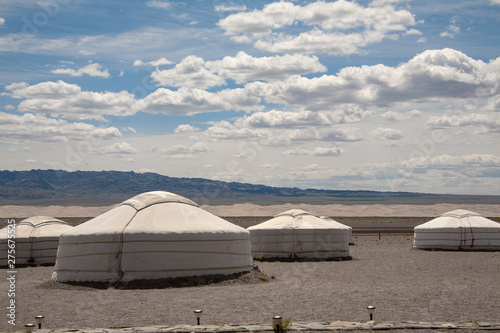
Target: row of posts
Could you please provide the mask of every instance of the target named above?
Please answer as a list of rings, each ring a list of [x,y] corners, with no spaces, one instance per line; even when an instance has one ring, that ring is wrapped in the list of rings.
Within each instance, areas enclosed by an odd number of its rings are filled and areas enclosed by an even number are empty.
[[[282,325],[282,316],[276,315],[272,317],[272,321],[274,332],[279,333],[283,331],[281,327]],[[42,324],[44,320],[44,315],[36,315],[35,318],[39,330],[42,328]],[[194,310],[195,317],[197,321],[197,325],[200,325],[200,322],[203,312],[202,310]],[[25,324],[25,329],[26,333],[32,333],[36,324],[30,323]],[[375,310],[375,306],[369,305],[371,306],[367,306],[368,313],[370,317],[370,321],[374,320],[373,319],[373,315]]]

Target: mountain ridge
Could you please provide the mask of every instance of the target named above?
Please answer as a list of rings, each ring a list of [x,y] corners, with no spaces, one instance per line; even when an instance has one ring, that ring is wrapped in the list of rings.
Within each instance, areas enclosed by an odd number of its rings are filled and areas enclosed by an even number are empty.
[[[153,173],[140,173],[121,171],[74,171],[33,169],[28,171],[0,171],[0,200],[2,205],[65,205],[98,206],[114,204],[144,192],[158,190],[169,191],[186,197],[200,204],[215,205],[224,205],[249,202],[263,205],[293,203],[326,204],[338,203],[343,204],[381,204],[385,203],[398,204],[472,203],[489,203],[494,204],[500,202],[500,196],[492,195],[458,195],[405,192],[385,192],[366,190],[336,190],[302,189],[295,187],[274,187],[265,185],[236,182],[227,182],[202,178],[185,178],[171,177]]]

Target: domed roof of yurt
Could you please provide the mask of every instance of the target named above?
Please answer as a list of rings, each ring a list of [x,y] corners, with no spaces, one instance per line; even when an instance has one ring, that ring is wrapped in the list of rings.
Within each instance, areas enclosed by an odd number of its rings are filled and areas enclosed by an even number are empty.
[[[252,247],[252,255],[256,258],[310,258],[323,259],[349,257],[349,227],[339,223],[337,224],[321,218],[301,209],[293,209],[281,213],[269,220],[259,224],[250,227],[246,230],[250,231]]]
[[[40,264],[55,264],[60,234],[73,228],[73,227],[61,220],[46,216],[34,216],[25,219],[15,224],[15,264],[20,265],[31,264],[35,265]],[[6,266],[8,263],[8,237],[13,233],[8,226],[0,230],[0,266]]]
[[[433,219],[414,228],[414,247],[422,249],[437,249],[460,250],[500,250],[500,223],[491,220],[477,213],[466,210],[460,209],[445,213]]]
[[[92,281],[113,282],[195,276],[218,274],[229,274],[250,271],[253,266],[250,247],[249,232],[202,209],[194,202],[186,198],[169,192],[154,191],[140,194],[123,202],[113,209],[86,222],[61,235],[59,251],[52,279],[56,281]]]

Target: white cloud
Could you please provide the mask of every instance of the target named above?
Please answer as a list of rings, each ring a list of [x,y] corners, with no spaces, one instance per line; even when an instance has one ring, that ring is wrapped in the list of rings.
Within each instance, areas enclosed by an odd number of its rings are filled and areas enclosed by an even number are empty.
[[[158,67],[164,65],[169,65],[174,63],[163,57],[159,59],[154,61],[144,62],[140,60],[135,60],[133,64],[133,66],[139,67],[140,66],[145,66]]]
[[[90,151],[90,152],[94,153],[103,154],[133,154],[137,152],[137,149],[132,146],[126,142],[117,142],[111,145],[95,148]]]
[[[1,94],[14,98],[23,99],[18,106],[19,111],[54,115],[69,119],[88,119],[105,120],[104,116],[108,115],[115,116],[131,116],[140,110],[152,113],[160,113],[174,115],[191,115],[204,112],[213,112],[227,110],[259,111],[263,109],[260,98],[251,96],[248,91],[241,89],[224,90],[214,93],[199,89],[189,89],[183,87],[175,91],[163,88],[159,88],[141,100],[136,100],[132,94],[126,91],[116,92],[100,92],[82,91],[77,84],[69,84],[63,81],[43,82],[31,86],[23,82],[5,86],[6,93]]]
[[[55,39],[41,38],[35,37],[34,34],[28,33],[15,33],[0,37],[0,51],[13,52],[17,52],[33,54],[48,54],[52,55],[56,53],[61,54],[74,54],[74,41],[68,38]]]
[[[151,74],[151,78],[162,86],[175,87],[184,87],[205,89],[210,87],[223,85],[226,83],[224,79],[212,73],[204,67],[205,63],[202,58],[195,56],[188,56],[173,68],[166,70],[156,70]]]
[[[377,43],[387,38],[394,38],[393,32],[406,32],[408,27],[416,24],[414,17],[411,13],[405,10],[397,10],[390,5],[364,7],[356,3],[341,0],[333,2],[327,2],[319,1],[302,6],[293,4],[289,2],[276,2],[265,5],[262,10],[254,10],[250,12],[241,12],[230,15],[217,23],[228,35],[237,36],[245,35],[248,40],[258,38],[254,46],[260,49],[273,52],[314,53],[345,54],[359,53],[361,48],[372,43]],[[273,31],[293,25],[313,26],[313,30],[302,32],[296,35],[288,35],[281,32],[277,33]]]
[[[49,99],[30,99],[22,101],[18,106],[18,110],[22,112],[31,112],[45,114],[49,114],[55,117],[62,117],[68,119],[74,119],[83,120],[88,119],[105,120],[104,115],[123,116],[132,115],[137,111],[134,106],[136,102],[130,93],[123,91],[118,93],[108,92],[101,93],[95,92],[82,92],[77,95],[63,98]]]
[[[324,72],[328,69],[321,64],[316,56],[292,55],[289,54],[281,56],[265,57],[253,57],[240,50],[235,57],[226,56],[222,60],[206,62],[205,67],[224,78],[232,79],[239,83],[243,83],[256,80],[273,81],[283,79],[291,75],[298,74],[304,74],[320,72]]]
[[[447,30],[441,33],[440,34],[441,37],[445,37],[454,38],[460,31],[460,27],[451,25],[447,27]]]
[[[134,133],[134,134],[137,133],[135,129],[131,127],[125,127],[121,129],[123,130],[121,131],[128,131]]]
[[[71,76],[74,76],[79,77],[84,75],[82,74],[86,74],[92,77],[98,77],[109,78],[110,74],[107,69],[103,70],[101,65],[97,63],[92,63],[76,70],[73,69],[63,68],[53,70],[50,72],[57,74],[67,74]]]
[[[389,121],[399,121],[403,119],[403,115],[401,113],[393,111],[388,111],[382,114],[381,113],[381,117]]]
[[[145,4],[149,7],[163,9],[167,10],[172,8],[172,4],[168,1],[154,0],[150,0]]]
[[[5,25],[5,19],[0,17],[0,27]]]
[[[235,125],[242,127],[267,128],[298,128],[308,126],[323,126],[341,123],[360,122],[363,118],[365,113],[361,108],[353,106],[344,106],[335,111],[327,112],[315,112],[303,110],[301,111],[286,111],[272,110],[265,112],[258,112],[248,116],[246,115],[235,122]]]
[[[262,82],[252,82],[245,85],[245,89],[249,91],[252,95],[264,98],[267,102],[286,105],[313,111],[331,110],[332,106],[353,103],[363,105],[387,105],[388,103],[426,101],[438,98],[475,98],[479,96],[489,97],[498,94],[499,87],[497,83],[500,76],[500,67],[496,59],[487,64],[479,60],[475,60],[458,51],[451,49],[428,50],[416,56],[407,62],[395,67],[380,65],[357,67],[346,67],[339,71],[337,75],[324,75],[320,77],[309,78],[295,75],[283,81],[266,83]]]
[[[368,43],[362,35],[357,33],[348,34],[340,33],[326,33],[316,28],[310,31],[302,33],[296,37],[286,36],[279,35],[275,37],[271,37],[266,40],[259,40],[254,43],[255,47],[262,50],[278,53],[303,53],[307,54],[318,53],[326,53],[336,55],[347,55],[359,52],[359,48],[367,45]]]
[[[475,126],[484,127],[493,132],[500,132],[500,117],[496,117],[480,114],[473,113],[468,115],[460,116],[447,116],[449,115],[437,116],[431,117],[427,119],[426,124],[429,128],[433,129],[440,128],[455,127],[462,128],[460,127]]]
[[[458,25],[457,24],[457,17],[452,17],[450,20],[450,24],[451,25],[447,26],[446,31],[445,31],[441,33],[440,34],[441,37],[448,37],[453,39],[460,31],[460,29]]]
[[[363,140],[363,136],[358,128],[346,127],[330,127],[316,128],[312,126],[305,128],[256,128],[246,127],[244,122],[237,121],[233,124],[226,121],[222,121],[212,124],[203,134],[212,140],[226,140],[249,139],[257,140],[261,144],[274,146],[288,144],[296,142],[321,141],[336,142],[351,142]]]
[[[64,142],[78,140],[104,140],[121,137],[122,135],[116,127],[101,128],[89,124],[77,122],[71,123],[64,120],[48,118],[41,115],[36,115],[28,113],[21,115],[15,115],[0,112],[0,141],[15,143],[35,141],[54,142]]]
[[[299,148],[294,148],[283,152],[282,154],[285,155],[298,155],[319,156],[339,156],[343,154],[344,154],[344,150],[342,148],[338,147],[317,147],[313,149]]]
[[[247,7],[243,4],[238,5],[234,4],[219,4],[221,5],[216,5],[215,8],[216,11],[242,11],[246,10]]]
[[[97,54],[97,52],[89,50],[83,49],[79,51],[78,54],[86,56],[92,56]]]
[[[203,132],[209,139],[214,140],[227,140],[244,139],[257,138],[264,139],[268,139],[270,133],[261,129],[254,129],[244,128],[238,127],[232,124],[227,121],[221,121],[216,123],[215,123],[205,131]]]
[[[500,5],[500,0],[490,0],[490,4],[495,5]]]
[[[500,157],[492,154],[470,154],[461,156],[445,155],[421,157],[399,162],[373,163],[357,164],[334,168],[328,166],[314,165],[289,167],[285,172],[281,171],[274,176],[275,181],[282,179],[291,180],[298,184],[310,184],[314,182],[324,184],[326,180],[335,179],[336,187],[358,189],[367,187],[380,190],[403,191],[424,191],[430,193],[437,193],[450,190],[461,193],[466,189],[467,193],[482,193],[476,191],[477,188],[486,187],[495,182],[493,178],[500,179]],[[420,184],[427,184],[424,190]]]
[[[421,112],[418,110],[412,110],[408,112],[403,112],[389,111],[382,113],[381,116],[385,120],[393,122],[400,121],[408,119],[416,118],[421,116]]]
[[[411,29],[407,31],[403,34],[406,35],[420,35],[424,34],[420,31],[416,29]]]
[[[282,169],[283,167],[281,163],[265,163],[267,164],[262,164],[259,166],[260,168],[269,169]]]
[[[372,132],[372,135],[374,135],[376,139],[381,140],[389,140],[393,141],[395,140],[399,140],[403,137],[403,133],[400,130],[392,128],[382,128],[380,127],[378,128]]]
[[[381,6],[394,3],[403,2],[407,0],[374,0],[369,4],[372,6]]]
[[[122,116],[131,115],[137,112],[136,101],[133,95],[125,91],[116,93],[112,92],[98,92],[82,91],[78,85],[73,84],[69,84],[63,81],[55,82],[43,82],[30,86],[26,83],[17,83],[6,86],[5,89],[9,91],[8,95],[15,98],[27,98],[18,105],[18,110],[22,112],[29,112],[54,115],[69,119],[89,119],[104,120],[104,115]]]
[[[240,120],[236,126],[273,127],[297,127],[317,124],[326,125],[363,121],[368,114],[367,108],[373,105],[387,106],[396,103],[424,102],[449,99],[464,100],[470,99],[488,101],[488,109],[497,109],[500,103],[498,99],[500,74],[500,58],[492,60],[488,63],[473,59],[458,51],[450,49],[426,51],[395,67],[380,65],[344,68],[335,75],[325,75],[310,78],[298,75],[293,75],[280,81],[266,82],[256,81],[248,83],[242,88],[228,89],[212,92],[188,86],[210,86],[215,75],[207,70],[201,58],[187,57],[177,67],[179,71],[169,72],[179,77],[164,78],[172,84],[188,84],[176,90],[160,88],[142,99],[136,99],[132,94],[125,91],[117,92],[100,92],[84,91],[77,85],[64,82],[43,82],[33,85],[23,82],[6,85],[3,95],[22,100],[17,107],[18,111],[53,115],[69,119],[90,119],[105,120],[105,116],[130,116],[140,111],[170,115],[191,115],[206,112],[215,112],[229,110],[257,112]],[[290,111],[272,111],[265,113],[258,112],[265,108],[264,102],[285,105]],[[258,65],[250,66],[261,70],[259,58],[252,58]],[[281,57],[267,57],[272,62]],[[246,79],[250,79],[253,74],[246,73]],[[190,73],[188,63],[194,64]]]
[[[413,111],[409,111],[407,114],[409,118],[416,118],[421,117],[421,112],[418,110],[411,110]]]
[[[140,109],[150,113],[160,113],[174,115],[191,115],[204,112],[213,112],[232,109],[236,110],[253,111],[259,111],[264,107],[259,105],[260,99],[256,97],[249,96],[247,91],[240,89],[236,89],[214,93],[199,89],[188,89],[183,87],[175,91],[163,88],[158,89],[139,102]]]
[[[174,133],[178,134],[179,133],[190,133],[198,131],[200,129],[189,124],[180,124],[174,131]]]
[[[159,152],[163,155],[167,155],[174,158],[196,158],[195,154],[206,153],[210,151],[209,147],[205,143],[201,142],[197,142],[191,146],[180,145],[176,145],[161,149]]]
[[[410,168],[427,168],[448,169],[453,166],[472,167],[492,167],[499,168],[500,162],[500,157],[492,154],[473,154],[458,156],[448,155],[442,155],[433,157],[429,156],[413,158],[407,161],[403,162],[403,166]]]
[[[23,98],[57,98],[63,96],[73,96],[78,94],[81,92],[81,88],[75,84],[69,84],[63,81],[59,80],[56,82],[45,82],[37,84],[30,86],[26,82],[14,83],[6,86],[5,90],[10,92],[4,93],[11,97],[20,99]]]
[[[75,49],[82,49],[99,55],[104,56],[121,61],[133,62],[137,59],[145,59],[153,57],[160,57],[165,54],[165,50],[169,50],[169,54],[178,53],[184,48],[187,42],[191,42],[199,37],[204,33],[210,34],[204,31],[200,32],[199,29],[187,27],[171,29],[155,26],[148,26],[134,30],[129,30],[116,34],[106,34],[91,36],[85,36],[80,38],[76,41],[70,41],[68,49],[59,50],[59,53],[73,55]]]

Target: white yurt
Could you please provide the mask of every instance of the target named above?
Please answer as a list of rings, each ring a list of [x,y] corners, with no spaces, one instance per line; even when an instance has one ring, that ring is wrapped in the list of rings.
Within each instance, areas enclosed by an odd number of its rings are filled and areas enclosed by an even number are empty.
[[[300,258],[317,259],[340,258],[349,256],[349,227],[341,224],[336,224],[299,209],[293,209],[277,215],[273,218],[257,225],[250,227],[246,230],[250,231],[253,258]]]
[[[65,222],[48,216],[34,216],[23,220],[15,225],[15,246],[14,251],[15,265],[22,265],[31,264],[35,265],[44,264],[54,264],[56,260],[56,256],[59,243],[60,234],[74,228]],[[9,234],[12,235],[8,226],[0,230],[0,266],[6,266],[9,264],[8,257],[8,242]]]
[[[473,212],[465,210],[454,210],[443,214],[436,218],[423,224],[419,225],[414,228],[414,247],[420,249],[470,250],[500,250],[500,223],[493,221]]]
[[[169,192],[155,191],[141,194],[125,201],[109,211],[86,222],[61,235],[60,244],[52,280],[63,282],[70,281],[126,282],[136,280],[238,273],[251,270],[253,266],[250,247],[249,232],[204,210],[187,198]]]

